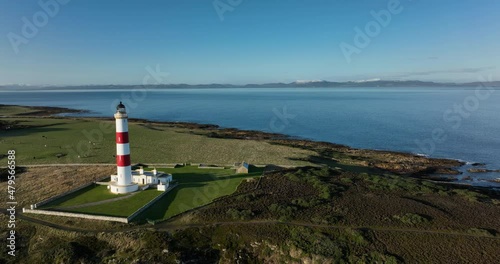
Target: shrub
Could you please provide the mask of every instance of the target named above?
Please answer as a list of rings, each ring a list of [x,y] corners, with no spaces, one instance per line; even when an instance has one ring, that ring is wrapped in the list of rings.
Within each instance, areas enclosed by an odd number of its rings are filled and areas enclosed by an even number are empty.
[[[226,213],[229,217],[235,220],[246,220],[251,218],[254,214],[251,210],[239,210],[231,208]]]
[[[351,263],[377,263],[394,264],[398,263],[397,259],[394,256],[386,255],[382,253],[375,251],[373,251],[368,254],[366,254],[360,257],[354,256],[350,256],[349,261]]]
[[[350,183],[348,184],[353,183],[353,180],[352,179],[347,177],[344,177],[339,180],[344,183]]]
[[[292,200],[292,204],[297,205],[301,207],[306,208],[313,207],[321,203],[321,200],[320,200],[316,198],[308,199],[303,198],[300,198]]]
[[[293,228],[290,233],[291,237],[290,238],[292,245],[302,250],[308,254],[314,254],[333,258],[337,260],[341,259],[343,255],[341,246],[337,243],[324,234],[319,232],[315,232],[308,228],[300,228]]]
[[[272,212],[277,214],[277,217],[282,221],[287,221],[291,219],[296,211],[297,211],[297,208],[293,206],[282,205],[278,204],[271,204],[268,209]]]
[[[366,244],[366,241],[364,237],[360,231],[348,228],[344,230],[346,231],[345,232],[348,240],[349,241],[357,245],[362,245]]]
[[[467,230],[467,233],[480,236],[494,236],[496,235],[488,230],[480,228],[471,228]]]
[[[412,213],[408,213],[406,214],[401,216],[399,215],[394,215],[393,218],[398,220],[405,224],[414,225],[424,223],[426,223],[430,221],[430,217]]]
[[[486,196],[477,192],[467,190],[463,189],[456,189],[455,188],[454,193],[459,195],[466,199],[467,200],[472,202],[476,202],[480,199],[482,198],[486,198]]]

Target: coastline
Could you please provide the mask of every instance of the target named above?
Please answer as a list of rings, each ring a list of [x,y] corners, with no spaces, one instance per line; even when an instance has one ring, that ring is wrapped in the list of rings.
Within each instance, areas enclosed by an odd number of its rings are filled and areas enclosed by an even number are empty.
[[[79,113],[89,113],[92,111],[88,110],[83,110],[68,108],[59,107],[39,106],[32,106],[16,105],[0,104],[0,110],[4,107],[18,107],[27,108],[32,110],[34,111],[30,112],[16,114],[16,116],[21,117],[37,116],[38,117],[43,116],[47,116],[66,113],[74,113],[72,114]],[[7,117],[9,116],[5,116],[3,117]]]
[[[142,119],[133,119],[133,125],[138,141],[165,140],[182,147],[198,146],[195,151],[201,151],[196,140],[212,141],[212,148],[229,142],[237,145],[251,143],[262,145],[274,144],[287,145],[315,151],[307,151],[309,160],[328,167],[305,165],[271,172],[255,180],[242,180],[231,193],[207,203],[193,203],[193,209],[186,208],[186,201],[206,201],[198,196],[208,190],[220,191],[217,186],[231,186],[215,182],[212,189],[206,189],[207,172],[203,171],[193,182],[189,181],[180,186],[179,191],[159,202],[150,217],[145,215],[137,223],[137,231],[142,233],[146,229],[160,232],[186,229],[191,233],[198,234],[198,228],[213,230],[215,226],[218,233],[240,232],[260,223],[258,230],[266,228],[264,237],[252,237],[252,241],[261,241],[275,234],[273,230],[286,231],[286,239],[307,229],[293,227],[300,225],[315,231],[334,230],[347,230],[352,237],[352,230],[366,230],[382,237],[391,234],[383,243],[388,243],[401,236],[408,237],[409,248],[413,249],[415,244],[441,248],[445,242],[469,237],[480,242],[473,250],[483,252],[490,241],[499,237],[498,208],[500,192],[494,188],[457,184],[452,182],[423,179],[433,170],[453,169],[452,165],[465,164],[459,161],[444,159],[432,159],[406,153],[360,149],[332,143],[290,138],[286,135],[222,128],[216,125],[173,122],[153,122]],[[52,167],[45,166],[26,168],[18,167],[26,171],[18,173],[23,180],[23,187],[19,193],[19,200],[27,204],[55,196],[78,185],[74,181],[87,182],[93,181],[96,175],[108,175],[117,169],[113,164],[98,168],[88,163],[78,167],[72,167],[62,163]],[[68,136],[73,140],[80,131],[106,125],[113,128],[100,149],[114,145],[114,123],[112,118],[72,118],[57,116],[32,116],[26,115],[0,119],[0,123],[18,122],[25,127],[15,131],[0,131],[1,135],[9,137],[34,132],[32,139],[22,142],[31,146],[17,151],[20,159],[23,153],[35,153],[41,149],[35,147],[44,136],[49,137],[60,146],[63,137]],[[64,231],[76,227],[83,233],[94,232],[96,227],[110,229],[107,234],[117,233],[119,237],[131,235],[121,226],[87,220],[68,220],[62,217],[50,216],[27,217],[22,212],[23,225],[42,224],[57,229],[57,236],[64,236]],[[169,214],[169,209],[180,206],[189,210]],[[50,130],[39,129],[56,124],[51,128],[60,131],[49,134]],[[292,210],[292,214],[285,214],[274,207]],[[153,150],[160,150],[166,145],[157,143]],[[177,177],[188,176],[184,171],[178,171]],[[255,148],[250,151],[264,154],[261,148]],[[45,243],[31,238],[29,245],[35,243]],[[173,141],[176,136],[181,136],[185,141]],[[242,219],[241,212],[252,212]],[[224,160],[235,160],[234,156],[226,156]],[[75,129],[69,129],[69,124],[78,124]],[[236,233],[243,238],[251,234]],[[448,251],[452,252],[456,247],[453,243]],[[490,251],[494,253],[496,248],[493,244]],[[280,151],[277,156],[288,156]],[[422,235],[426,235],[425,240],[418,240]],[[163,159],[172,160],[161,154]],[[0,176],[6,173],[0,169]],[[346,160],[353,160],[347,165]],[[260,233],[252,231],[252,235]],[[30,108],[34,111],[43,110]]]
[[[315,151],[319,155],[309,157],[306,161],[316,164],[334,164],[338,161],[335,156],[342,155],[352,159],[352,165],[358,165],[374,169],[376,171],[384,171],[401,175],[406,175],[418,178],[450,182],[455,180],[449,176],[462,174],[458,169],[466,164],[466,162],[452,159],[437,158],[433,158],[411,153],[383,150],[361,149],[335,143],[298,138],[283,134],[266,132],[253,130],[242,130],[234,128],[225,128],[212,124],[202,124],[186,122],[156,121],[145,119],[131,118],[129,122],[139,123],[146,127],[151,126],[159,125],[171,127],[204,131],[207,137],[230,139],[267,141],[272,144],[281,145]],[[59,107],[31,106],[7,105],[0,104],[0,109],[3,107],[22,107],[30,109],[30,112],[22,113],[9,116],[4,116],[4,118],[12,118],[19,117],[26,118],[30,117],[43,118],[56,118],[60,119],[75,118],[91,120],[113,120],[112,118],[100,117],[91,117],[83,115],[91,112],[88,110],[81,110]],[[65,116],[61,114],[79,114],[76,116]]]
[[[498,179],[487,179],[471,176],[471,174],[477,175],[481,172],[470,171],[470,168],[479,168],[487,164],[473,162],[450,158],[438,158],[412,153],[398,151],[356,148],[346,145],[329,142],[290,136],[290,135],[253,130],[246,130],[234,128],[228,128],[213,124],[205,124],[189,122],[169,121],[159,121],[132,117],[129,121],[153,130],[155,126],[166,126],[172,128],[179,128],[188,130],[192,133],[212,138],[262,141],[272,144],[301,149],[318,153],[318,155],[310,156],[306,159],[296,160],[306,162],[320,166],[343,167],[338,164],[339,160],[335,156],[340,154],[352,160],[350,165],[364,167],[370,172],[377,173],[390,173],[447,184],[477,188],[496,191],[500,190]],[[93,121],[111,121],[115,119],[108,117],[88,116],[84,115],[93,111],[83,109],[74,109],[62,107],[11,105],[0,104],[0,110],[4,107],[16,107],[29,109],[31,111],[7,116],[0,116],[0,118],[41,118],[64,119],[77,119]],[[4,130],[7,125],[0,123],[0,130]],[[7,127],[16,129],[16,125],[11,123]],[[19,124],[18,129],[28,128]],[[199,133],[193,131],[204,131]]]

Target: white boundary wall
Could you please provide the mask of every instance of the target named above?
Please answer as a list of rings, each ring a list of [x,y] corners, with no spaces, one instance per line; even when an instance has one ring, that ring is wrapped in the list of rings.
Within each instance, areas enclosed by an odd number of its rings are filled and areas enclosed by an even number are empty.
[[[30,213],[34,214],[51,215],[69,217],[82,218],[87,219],[98,220],[109,221],[125,223],[129,223],[128,218],[120,217],[101,216],[95,215],[85,214],[56,211],[42,210],[35,210],[23,208],[23,213]]]
[[[79,213],[73,213],[67,212],[46,210],[32,209],[23,208],[23,213],[39,214],[46,215],[50,215],[67,217],[71,217],[87,219],[97,220],[118,222],[125,223],[130,223],[133,219],[160,199],[177,186],[178,184],[172,186],[164,192],[140,208],[129,216],[125,218],[126,217],[116,217],[95,215]],[[83,186],[79,189],[84,188]]]

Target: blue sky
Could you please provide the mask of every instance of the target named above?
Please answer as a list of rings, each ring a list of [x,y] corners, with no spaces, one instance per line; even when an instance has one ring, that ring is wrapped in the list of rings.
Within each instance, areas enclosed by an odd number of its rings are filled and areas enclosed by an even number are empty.
[[[297,80],[320,80],[340,81],[373,79],[422,80],[468,82],[490,77],[494,80],[500,80],[500,31],[500,1],[400,0],[399,12],[391,15],[389,23],[373,33],[368,46],[355,46],[356,27],[366,34],[365,25],[376,21],[370,11],[389,10],[388,4],[394,0],[330,0],[230,0],[126,1],[64,0],[65,4],[58,3],[59,11],[52,17],[40,6],[39,1],[22,1],[0,0],[0,84],[44,84],[67,85],[90,84],[141,84],[147,72],[146,67],[158,68],[169,73],[162,83],[242,83],[291,82]],[[23,34],[24,18],[31,23],[38,17],[37,33],[32,36]],[[340,47],[342,42],[357,49],[358,53],[352,53],[348,62]],[[225,12],[215,9],[214,1],[219,8],[228,8]],[[56,0],[41,0],[42,3],[55,3]],[[44,24],[41,12],[49,19]]]

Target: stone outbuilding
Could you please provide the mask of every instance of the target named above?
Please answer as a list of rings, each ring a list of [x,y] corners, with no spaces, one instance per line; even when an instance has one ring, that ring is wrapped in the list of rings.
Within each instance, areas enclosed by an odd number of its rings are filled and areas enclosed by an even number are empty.
[[[236,173],[241,174],[247,174],[249,173],[249,169],[250,165],[248,163],[244,162],[243,162],[239,164],[238,165],[236,169]]]

